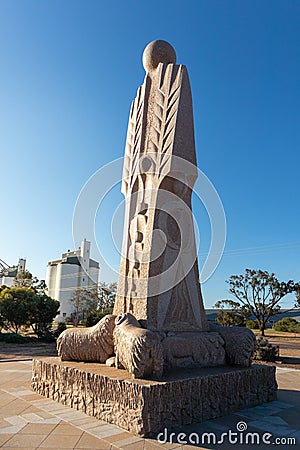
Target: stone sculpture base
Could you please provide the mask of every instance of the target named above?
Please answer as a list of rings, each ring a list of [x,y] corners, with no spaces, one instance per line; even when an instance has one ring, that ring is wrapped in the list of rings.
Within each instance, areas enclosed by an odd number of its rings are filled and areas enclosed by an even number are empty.
[[[275,367],[262,365],[254,365],[248,368],[229,367],[205,368],[189,370],[177,370],[173,373],[169,373],[159,381],[150,380],[132,379],[126,371],[108,367],[102,364],[68,362],[61,362],[59,357],[35,359],[33,363],[32,387],[38,393],[92,416],[116,425],[140,436],[148,436],[161,432],[166,426],[169,430],[180,426],[215,418],[248,407],[275,400],[276,396],[277,384],[275,378]]]

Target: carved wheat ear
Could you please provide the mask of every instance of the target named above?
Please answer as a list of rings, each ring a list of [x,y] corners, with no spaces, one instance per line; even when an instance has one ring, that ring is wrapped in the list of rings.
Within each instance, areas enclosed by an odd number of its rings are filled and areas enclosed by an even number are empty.
[[[145,122],[144,118],[146,114],[146,109],[147,105],[145,100],[146,94],[149,88],[149,79],[146,77],[145,84],[141,86],[139,90],[139,94],[136,100],[135,109],[133,117],[134,123],[134,135],[132,140],[131,153],[132,157],[131,162],[130,174],[131,178],[130,186],[132,187],[134,183],[135,179],[135,174],[138,163],[139,163],[140,155],[142,151],[142,144],[144,141],[144,135],[145,131],[144,122]]]
[[[156,94],[152,134],[150,142],[150,149],[159,154],[157,160],[157,165],[159,168],[159,174],[161,174],[163,169],[170,157],[174,140],[175,131],[180,93],[182,74],[182,66],[174,67],[172,63],[165,67],[162,63],[159,68],[160,86],[157,90]],[[174,80],[174,71],[177,71],[176,75]]]
[[[141,144],[143,136],[143,121],[145,110],[145,91],[147,86],[144,85],[139,87],[136,98],[132,104],[129,118],[128,129],[126,140],[125,157],[123,172],[123,190],[126,195],[129,186],[132,187],[134,180],[134,174],[137,163],[139,159],[139,155],[141,150]]]

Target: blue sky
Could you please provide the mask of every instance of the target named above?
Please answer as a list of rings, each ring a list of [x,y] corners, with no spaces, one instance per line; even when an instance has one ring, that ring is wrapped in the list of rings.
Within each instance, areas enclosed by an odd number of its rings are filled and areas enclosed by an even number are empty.
[[[0,140],[2,199],[0,230],[0,258],[10,264],[16,264],[19,257],[26,257],[28,269],[44,279],[47,261],[58,258],[63,251],[72,248],[72,217],[76,200],[83,185],[96,170],[123,154],[130,104],[144,77],[141,56],[145,45],[153,39],[166,39],[176,48],[178,62],[188,67],[192,86],[198,166],[210,179],[222,199],[227,219],[228,232],[225,253],[216,272],[203,286],[205,304],[209,307],[219,299],[228,297],[226,281],[231,274],[242,273],[245,268],[259,268],[274,272],[282,280],[300,280],[299,192],[300,104],[299,81],[300,77],[299,38],[300,3],[296,1],[177,1],[127,2],[75,1],[1,0],[0,5]],[[97,214],[96,233],[101,251],[113,265],[118,266],[118,257],[108,233],[114,208],[123,200],[117,185]],[[200,264],[208,250],[210,239],[209,221],[201,204],[195,199],[193,208],[201,234]],[[289,298],[283,305],[292,304]]]

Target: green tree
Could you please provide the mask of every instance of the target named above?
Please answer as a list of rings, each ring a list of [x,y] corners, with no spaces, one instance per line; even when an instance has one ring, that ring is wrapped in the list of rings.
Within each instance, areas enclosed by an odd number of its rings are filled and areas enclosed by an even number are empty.
[[[287,282],[277,280],[274,273],[269,274],[267,271],[246,269],[245,274],[239,275],[232,275],[227,282],[230,286],[229,291],[237,300],[241,308],[254,316],[258,323],[261,334],[263,337],[268,320],[273,316],[280,313],[281,308],[279,303],[287,294],[295,292],[297,301],[300,291],[300,285],[291,280]],[[295,307],[298,305],[295,302]]]
[[[223,326],[245,326],[245,322],[247,317],[249,317],[251,313],[242,305],[242,307],[239,303],[232,300],[219,300],[214,306],[217,308],[221,308],[216,319],[217,323]],[[225,307],[230,309],[230,311],[224,311]]]
[[[89,287],[80,287],[75,290],[72,296],[69,301],[73,305],[75,317],[81,317],[84,319],[88,315],[90,311],[98,308],[100,302],[98,290],[97,285]]]
[[[105,315],[111,313],[114,305],[117,287],[117,283],[110,283],[100,282],[98,286],[96,285],[89,287],[81,287],[77,288],[70,299],[70,301],[73,306],[75,316],[88,319],[88,324],[98,322],[97,318],[100,317],[99,319]]]
[[[58,314],[60,305],[58,301],[53,299],[45,294],[41,293],[36,293],[30,300],[28,305],[29,311],[29,322],[35,334],[37,334],[38,338],[47,337],[50,333],[50,331],[54,317]]]
[[[33,330],[39,338],[46,336],[49,332],[53,319],[58,314],[59,303],[45,294],[45,282],[32,277],[31,273],[27,271],[20,271],[15,283],[21,285],[8,288],[0,289],[0,326],[18,333],[21,326],[31,326]]]
[[[36,277],[32,277],[34,276],[27,270],[22,270],[17,273],[17,274],[14,280],[14,286],[17,287],[26,287],[34,289],[35,291],[41,293],[41,292],[45,293],[46,285],[44,280],[40,280]]]
[[[110,283],[100,282],[98,287],[99,297],[100,302],[99,303],[99,308],[103,311],[106,309],[111,309],[111,311],[113,307],[115,302],[115,298],[117,290],[117,284],[116,282]]]
[[[14,280],[14,283],[13,283],[15,287],[25,287],[30,288],[34,282],[34,279],[31,273],[27,270],[20,270],[17,274]]]
[[[28,324],[29,320],[29,304],[33,299],[35,295],[35,290],[24,287],[12,287],[3,289],[0,293],[0,313],[1,319],[5,328],[13,330],[16,333],[18,333],[21,326]]]

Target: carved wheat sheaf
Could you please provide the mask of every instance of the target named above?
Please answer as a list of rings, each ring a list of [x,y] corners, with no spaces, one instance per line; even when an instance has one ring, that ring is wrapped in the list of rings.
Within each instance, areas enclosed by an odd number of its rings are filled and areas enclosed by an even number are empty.
[[[123,171],[123,185],[125,188],[125,195],[127,192],[128,185],[132,186],[133,176],[134,172],[139,156],[141,146],[143,130],[143,120],[145,105],[145,86],[143,85],[138,88],[137,96],[133,102],[131,108],[128,126],[128,129],[126,141],[125,156]]]
[[[157,163],[157,167],[159,167],[159,174],[161,174],[165,165],[169,160],[172,150],[174,139],[180,93],[182,74],[182,66],[176,66],[169,64],[166,68],[165,73],[163,73],[163,64],[160,68],[160,85],[156,93],[154,113],[154,118],[151,139],[149,145],[149,150],[154,153],[158,153]],[[177,71],[174,82],[174,71]]]

